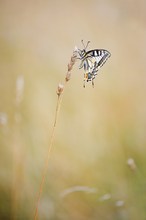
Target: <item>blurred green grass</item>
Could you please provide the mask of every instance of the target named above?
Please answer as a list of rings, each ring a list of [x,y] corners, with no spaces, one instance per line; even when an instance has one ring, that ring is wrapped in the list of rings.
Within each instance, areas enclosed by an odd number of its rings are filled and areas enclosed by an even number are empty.
[[[64,96],[55,137],[54,148],[50,158],[47,177],[39,207],[39,219],[71,219],[113,219],[123,219],[144,220],[146,216],[145,206],[146,156],[146,137],[145,133],[146,127],[146,107],[145,96],[146,88],[145,84],[146,80],[145,75],[146,65],[145,40],[146,36],[145,27],[145,11],[146,3],[142,1],[92,1],[39,1],[15,1],[0,1],[0,98],[0,175],[1,179],[0,186],[0,219],[32,219],[35,206],[36,196],[38,191],[52,127],[57,99],[56,92],[57,85],[64,79],[70,57],[75,46],[81,47],[80,39],[91,40],[90,48],[104,48],[109,50],[112,55],[95,80],[95,89],[89,83],[83,89],[83,71],[78,69],[78,62],[72,72],[72,78],[67,86]],[[78,192],[73,192],[62,198],[61,193],[65,190],[77,186],[84,186],[97,189],[96,193]],[[24,86],[22,101],[16,106],[16,82],[19,76],[23,76]],[[128,158],[133,158],[137,167],[134,173],[127,164]],[[103,196],[109,194],[110,198],[103,200]]]

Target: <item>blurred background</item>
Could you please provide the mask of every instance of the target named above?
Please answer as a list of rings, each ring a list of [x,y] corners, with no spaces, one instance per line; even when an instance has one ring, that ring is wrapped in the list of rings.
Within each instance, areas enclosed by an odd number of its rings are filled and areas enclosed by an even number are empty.
[[[64,82],[67,66],[75,46],[82,49],[81,40],[92,41],[87,49],[103,48],[109,50],[112,56],[100,70],[100,74],[96,77],[94,89],[89,81],[83,89],[83,70],[78,70],[79,62],[76,63],[72,71],[72,78],[68,83],[65,91],[55,134],[54,143],[49,162],[46,179],[39,206],[39,220],[86,220],[90,219],[109,220],[146,220],[146,104],[145,100],[146,84],[146,2],[142,0],[138,1],[134,0],[96,0],[86,1],[48,0],[36,1],[0,0],[0,7],[0,179],[0,219],[33,219],[37,193],[38,193],[52,129],[54,119],[57,100],[56,90],[59,82]]]

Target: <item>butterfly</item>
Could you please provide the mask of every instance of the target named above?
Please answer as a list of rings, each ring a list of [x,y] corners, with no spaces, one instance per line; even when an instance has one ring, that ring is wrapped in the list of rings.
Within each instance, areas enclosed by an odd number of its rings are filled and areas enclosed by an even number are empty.
[[[84,74],[84,82],[83,87],[85,87],[85,82],[92,81],[92,85],[94,88],[94,82],[95,76],[96,76],[98,71],[104,64],[111,55],[109,51],[104,49],[97,49],[86,51],[87,47],[90,42],[89,40],[86,45],[85,47],[83,40],[80,42],[82,42],[84,49],[82,50],[78,49],[78,55],[79,55],[78,59],[82,60],[81,61],[79,68],[79,69],[84,68],[85,73]]]

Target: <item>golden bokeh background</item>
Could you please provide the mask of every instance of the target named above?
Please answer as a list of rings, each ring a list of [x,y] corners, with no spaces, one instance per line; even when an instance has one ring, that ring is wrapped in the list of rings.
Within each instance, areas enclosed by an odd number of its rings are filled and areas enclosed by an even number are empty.
[[[95,80],[95,86],[93,90],[91,83],[87,83],[83,89],[83,70],[78,70],[79,62],[76,63],[72,71],[72,76],[65,90],[55,134],[53,149],[51,153],[45,182],[39,206],[39,219],[46,220],[86,220],[90,219],[109,220],[146,220],[146,103],[145,99],[146,85],[146,2],[142,0],[138,1],[133,0],[96,0],[86,1],[48,0],[36,1],[0,0],[0,7],[0,148],[0,219],[33,219],[37,193],[38,193],[52,129],[57,101],[56,89],[59,82],[63,82],[67,70],[67,66],[75,46],[82,48],[81,40],[90,41],[89,49],[102,48],[109,50],[112,56],[102,68]]]

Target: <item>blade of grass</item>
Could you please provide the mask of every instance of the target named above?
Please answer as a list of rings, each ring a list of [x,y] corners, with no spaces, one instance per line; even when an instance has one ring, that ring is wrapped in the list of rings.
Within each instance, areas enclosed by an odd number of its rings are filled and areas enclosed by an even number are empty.
[[[50,155],[53,145],[54,137],[55,133],[55,129],[56,127],[59,114],[64,91],[67,83],[70,80],[71,76],[71,71],[76,61],[77,55],[77,49],[75,49],[72,56],[69,64],[68,65],[68,70],[65,78],[65,82],[64,85],[60,83],[59,84],[57,90],[57,94],[58,96],[56,108],[54,121],[52,131],[49,145],[48,150],[48,151],[42,174],[42,178],[41,181],[37,198],[36,203],[35,211],[34,216],[34,220],[36,220],[38,216],[38,209],[41,196],[43,189],[44,184],[47,172],[48,166]]]

